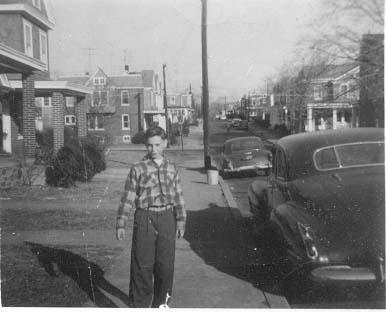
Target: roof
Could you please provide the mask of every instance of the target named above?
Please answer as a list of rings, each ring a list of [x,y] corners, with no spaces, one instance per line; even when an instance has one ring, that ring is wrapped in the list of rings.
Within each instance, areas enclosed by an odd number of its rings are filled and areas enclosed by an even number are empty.
[[[286,154],[287,159],[293,168],[301,168],[305,171],[309,172],[310,170],[314,170],[312,164],[312,156],[315,150],[322,147],[348,143],[370,141],[384,141],[384,129],[380,128],[345,128],[347,129],[329,130],[301,133],[287,136],[280,139],[277,143],[278,146],[282,147]]]
[[[143,78],[142,80],[142,75],[134,74],[135,75],[129,74],[128,75],[116,76],[109,76],[110,81],[112,85],[119,88],[120,87],[131,87],[140,88],[144,87]]]
[[[85,85],[89,78],[89,76],[81,76],[77,77],[61,77],[56,80],[64,81],[68,81],[72,83],[76,83],[78,84]]]
[[[63,80],[84,85],[91,79],[89,78],[96,76],[96,77],[105,76],[109,81],[111,85],[118,88],[128,87],[141,88],[145,86],[143,81],[142,74],[125,74],[117,76],[109,76],[104,73],[99,67],[95,73],[90,76],[83,76],[61,77],[57,80]]]
[[[30,1],[22,0],[2,0],[0,7],[0,12],[11,13],[19,13],[36,23],[41,27],[45,29],[52,29],[55,25],[55,21],[52,12],[52,8],[51,3],[47,0],[41,0],[41,5],[39,9],[34,6]]]

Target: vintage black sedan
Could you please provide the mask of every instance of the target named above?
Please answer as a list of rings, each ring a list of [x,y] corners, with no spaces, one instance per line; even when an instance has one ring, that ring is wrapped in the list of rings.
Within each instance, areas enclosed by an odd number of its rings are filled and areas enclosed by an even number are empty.
[[[384,130],[375,128],[355,128],[351,129],[330,130],[298,134],[287,136],[277,141],[274,149],[272,171],[267,181],[256,181],[250,185],[248,192],[250,208],[257,224],[264,224],[274,230],[269,233],[277,235],[283,258],[290,261],[291,271],[301,273],[315,285],[377,285],[384,286],[385,276],[385,209]]]
[[[225,141],[222,150],[219,161],[219,167],[220,173],[223,177],[227,177],[234,173],[238,173],[248,171],[264,171],[267,175],[271,167],[271,153],[265,146],[263,142],[259,137],[253,136],[249,136],[247,137],[239,137],[230,139]]]

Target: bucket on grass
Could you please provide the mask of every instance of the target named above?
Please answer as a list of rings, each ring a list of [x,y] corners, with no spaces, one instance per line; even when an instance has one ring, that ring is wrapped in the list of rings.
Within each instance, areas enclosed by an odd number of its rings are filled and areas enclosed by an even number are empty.
[[[211,185],[217,185],[218,183],[218,170],[207,170],[207,176],[208,184]]]

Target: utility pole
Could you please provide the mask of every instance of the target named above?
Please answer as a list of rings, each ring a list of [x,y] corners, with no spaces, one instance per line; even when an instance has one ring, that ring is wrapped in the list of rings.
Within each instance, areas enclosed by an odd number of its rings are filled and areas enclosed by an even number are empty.
[[[141,94],[139,93],[137,93],[136,98],[137,98],[138,110],[138,131],[142,131],[143,130],[142,126],[142,122],[141,105]]]
[[[209,145],[208,147],[209,139],[209,103],[208,80],[208,74],[207,51],[207,0],[202,0],[202,23],[201,27],[202,49],[202,72],[203,94],[203,101],[202,105],[203,109],[203,129],[204,135],[203,139],[204,147],[204,161],[205,169],[211,169],[211,158],[209,154]]]
[[[164,90],[163,101],[165,113],[166,125],[166,131],[168,142],[168,148],[170,143],[169,140],[170,137],[169,132],[169,122],[168,113],[167,100],[166,85],[165,72],[166,64],[163,64],[163,72]]]

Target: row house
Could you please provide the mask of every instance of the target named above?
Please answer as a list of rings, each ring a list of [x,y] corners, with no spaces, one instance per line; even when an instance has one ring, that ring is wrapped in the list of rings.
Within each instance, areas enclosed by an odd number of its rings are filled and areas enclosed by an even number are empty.
[[[193,107],[193,97],[192,93],[188,92],[189,93],[167,93],[167,97],[168,117],[172,123],[182,123],[186,121],[191,121],[192,117],[195,110]]]
[[[333,65],[327,65],[321,73],[310,81],[306,96],[306,101],[307,121],[305,125],[305,131],[310,132],[310,131],[354,127],[358,127],[359,91],[359,65],[356,63],[353,64]]]
[[[240,115],[247,119],[254,119],[265,120],[267,111],[267,94],[259,93],[255,91],[251,91],[247,93],[249,94],[243,96],[240,100]]]
[[[88,75],[76,77],[63,77],[58,79],[69,81],[83,85],[92,89],[92,95],[86,97],[87,111],[87,127],[89,132],[101,135],[110,135],[113,139],[113,144],[117,144],[130,143],[133,136],[138,132],[147,129],[150,125],[157,124],[165,129],[165,121],[163,105],[160,86],[161,84],[153,70],[145,70],[141,72],[128,72],[128,66],[125,66],[125,71],[120,75],[108,75],[99,67],[92,75]],[[71,115],[67,117],[71,120]]]
[[[284,125],[294,133],[295,123],[298,123],[301,118],[296,110],[298,104],[298,99],[296,96],[296,85],[298,80],[297,77],[282,77],[272,88],[272,92],[267,99],[268,101],[268,108],[269,122],[272,128],[279,125]]]
[[[86,136],[86,116],[84,99],[89,90],[80,86],[71,84],[66,81],[61,82],[50,80],[49,73],[49,32],[54,26],[54,21],[49,1],[45,0],[3,0],[0,5],[0,115],[0,131],[1,151],[20,159],[33,158],[35,154],[37,145],[36,140],[36,124],[37,112],[35,102],[35,97],[52,98],[54,126],[54,150],[57,151],[64,143],[64,97],[70,95],[76,98],[77,131],[79,136]]]

